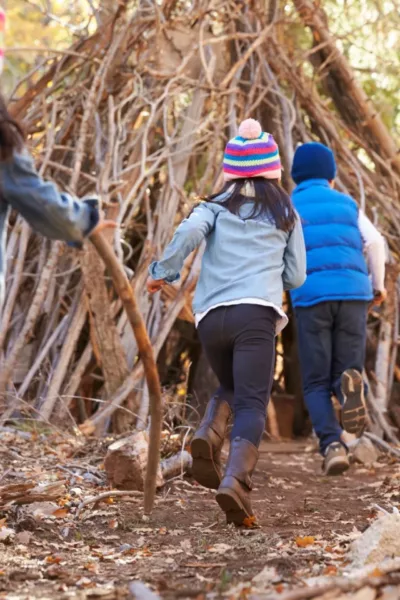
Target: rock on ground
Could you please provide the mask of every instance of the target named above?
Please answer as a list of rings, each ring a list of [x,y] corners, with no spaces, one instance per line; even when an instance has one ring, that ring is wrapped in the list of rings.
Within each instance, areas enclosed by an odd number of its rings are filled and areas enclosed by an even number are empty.
[[[360,567],[370,564],[380,563],[385,560],[400,556],[400,512],[393,512],[393,514],[385,514],[377,518],[367,530],[356,540],[352,543],[351,550],[351,555],[354,565]]]

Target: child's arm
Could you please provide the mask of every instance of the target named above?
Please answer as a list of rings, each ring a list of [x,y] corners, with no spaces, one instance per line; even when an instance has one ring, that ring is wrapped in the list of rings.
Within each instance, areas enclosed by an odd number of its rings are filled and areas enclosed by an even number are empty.
[[[162,259],[151,264],[149,268],[149,273],[152,280],[156,282],[162,282],[172,283],[178,279],[185,260],[194,249],[199,246],[205,237],[209,234],[213,227],[215,222],[215,213],[205,204],[201,204],[193,210],[191,215],[180,224],[176,231],[172,240],[165,250]],[[148,285],[149,292],[153,292],[160,288],[162,284],[154,285],[149,280]]]
[[[36,231],[49,238],[61,240],[79,245],[81,244],[85,236],[92,232],[99,221],[99,213],[96,200],[82,202],[66,194],[60,193],[54,184],[43,180],[36,171],[32,158],[27,152],[14,155],[12,160],[0,163],[0,176],[1,192],[5,201],[20,213]]]
[[[301,221],[299,215],[296,215],[296,222],[294,228],[290,234],[287,246],[284,255],[284,269],[282,277],[285,291],[301,287],[306,279],[306,251]]]
[[[374,291],[381,293],[385,293],[385,267],[386,257],[385,242],[384,238],[365,214],[360,209],[359,213],[358,224],[367,254],[367,259],[369,270],[371,274],[373,287]]]

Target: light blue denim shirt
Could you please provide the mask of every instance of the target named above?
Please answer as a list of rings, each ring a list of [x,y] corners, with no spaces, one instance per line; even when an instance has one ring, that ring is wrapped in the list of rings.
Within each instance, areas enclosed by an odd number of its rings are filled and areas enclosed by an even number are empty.
[[[202,313],[217,305],[247,298],[257,298],[281,308],[283,291],[293,289],[302,285],[306,277],[306,256],[301,222],[298,217],[294,228],[290,233],[279,230],[269,218],[245,219],[251,213],[254,202],[250,199],[242,205],[240,216],[236,216],[216,202],[204,202],[197,206],[189,217],[183,221],[177,229],[171,242],[167,247],[161,260],[150,264],[149,271],[151,277],[157,280],[162,279],[170,283],[177,280],[186,258],[205,238],[206,242],[200,274],[194,297],[193,309],[195,314]]]
[[[99,216],[97,200],[92,199],[82,202],[66,194],[59,192],[54,184],[43,180],[37,173],[31,155],[26,151],[14,154],[11,160],[0,162],[0,309],[3,303],[4,289],[5,263],[5,244],[7,229],[8,215],[10,208],[16,209],[35,231],[49,238],[65,241],[72,245],[80,247],[84,238],[98,224]]]

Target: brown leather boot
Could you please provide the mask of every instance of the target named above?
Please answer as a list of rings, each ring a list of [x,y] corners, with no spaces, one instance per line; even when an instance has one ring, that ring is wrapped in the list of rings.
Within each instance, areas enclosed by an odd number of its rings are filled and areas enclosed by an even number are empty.
[[[226,513],[227,523],[233,523],[237,525],[241,525],[245,524],[245,519],[254,517],[251,502],[250,495],[252,487],[251,477],[257,463],[259,454],[257,448],[250,442],[242,438],[236,437],[231,444],[226,472],[217,492],[216,499],[221,509]]]
[[[223,397],[216,395],[208,403],[205,414],[191,442],[191,452],[193,460],[192,473],[195,480],[202,485],[211,489],[218,489],[221,481],[221,452],[224,441],[231,412],[229,405]]]

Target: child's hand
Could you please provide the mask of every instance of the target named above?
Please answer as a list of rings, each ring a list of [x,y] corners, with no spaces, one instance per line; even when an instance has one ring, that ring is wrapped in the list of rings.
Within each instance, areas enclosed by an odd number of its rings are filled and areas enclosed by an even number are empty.
[[[105,219],[100,219],[98,223],[95,227],[91,232],[91,234],[94,233],[98,233],[106,229],[115,229],[118,227],[118,223],[114,221]]]
[[[375,291],[374,295],[374,299],[372,303],[373,306],[379,306],[385,301],[387,297],[387,292],[385,288],[384,290],[380,291]]]
[[[161,279],[162,280],[154,280],[153,278],[149,277],[146,284],[147,289],[148,293],[153,294],[160,290],[165,285],[165,281]]]

